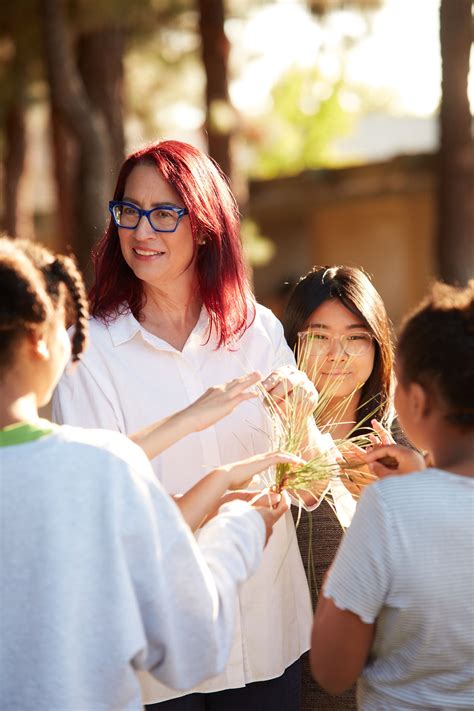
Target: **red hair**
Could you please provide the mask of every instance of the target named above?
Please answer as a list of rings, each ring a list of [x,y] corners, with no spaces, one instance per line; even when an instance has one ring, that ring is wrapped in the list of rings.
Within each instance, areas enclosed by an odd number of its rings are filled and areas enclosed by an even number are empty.
[[[126,180],[134,167],[141,164],[152,165],[178,193],[188,211],[194,241],[206,241],[197,251],[196,269],[201,299],[209,314],[210,320],[209,337],[215,328],[219,347],[232,343],[247,329],[253,319],[248,318],[248,301],[252,298],[246,273],[240,237],[238,207],[225,177],[216,164],[209,157],[189,144],[170,140],[153,144],[128,156],[120,169],[113,200],[123,199]],[[107,323],[129,310],[138,320],[145,301],[143,282],[137,278],[123,258],[116,225],[112,219],[93,253],[95,280],[89,296],[91,315]]]

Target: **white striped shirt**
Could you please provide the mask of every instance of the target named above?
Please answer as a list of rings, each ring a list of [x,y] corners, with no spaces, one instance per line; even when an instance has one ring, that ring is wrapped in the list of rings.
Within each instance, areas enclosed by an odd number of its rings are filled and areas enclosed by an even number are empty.
[[[340,547],[324,588],[325,597],[330,597],[339,608],[352,611],[368,624],[377,621],[376,633],[368,662],[358,682],[358,707],[364,711],[379,711],[400,709],[474,709],[474,479],[434,469],[429,469],[401,477],[389,477],[368,487],[361,499],[352,523]]]

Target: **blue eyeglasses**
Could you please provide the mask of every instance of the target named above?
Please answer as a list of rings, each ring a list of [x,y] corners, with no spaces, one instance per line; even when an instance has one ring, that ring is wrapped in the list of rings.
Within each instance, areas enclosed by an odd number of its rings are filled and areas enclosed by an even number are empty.
[[[141,209],[131,203],[120,201],[109,201],[109,210],[116,225],[124,229],[133,230],[137,228],[142,217],[145,216],[153,230],[157,232],[165,232],[170,233],[175,232],[182,217],[189,213],[187,208],[180,208],[170,205],[164,205],[148,210]]]

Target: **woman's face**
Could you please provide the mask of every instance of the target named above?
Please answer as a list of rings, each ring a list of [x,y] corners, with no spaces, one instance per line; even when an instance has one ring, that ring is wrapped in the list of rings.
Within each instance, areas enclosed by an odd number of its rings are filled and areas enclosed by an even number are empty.
[[[167,233],[154,231],[145,215],[142,217],[136,229],[132,230],[118,227],[118,231],[121,249],[124,259],[133,271],[137,278],[149,285],[162,288],[169,284],[175,284],[177,280],[185,274],[194,278],[195,264],[195,245],[192,234],[188,214],[181,218],[175,232]],[[123,200],[146,210],[165,205],[172,205],[180,208],[184,207],[182,199],[170,184],[166,181],[155,167],[143,164],[136,166],[128,176],[125,186]]]
[[[330,393],[332,397],[345,397],[357,390],[368,380],[372,372],[375,355],[375,347],[370,331],[360,318],[347,309],[337,298],[325,302],[314,311],[306,321],[304,330],[309,332],[309,336],[300,340],[299,349],[302,356],[304,369],[319,391]],[[343,347],[356,351],[365,351],[360,355],[349,355]]]

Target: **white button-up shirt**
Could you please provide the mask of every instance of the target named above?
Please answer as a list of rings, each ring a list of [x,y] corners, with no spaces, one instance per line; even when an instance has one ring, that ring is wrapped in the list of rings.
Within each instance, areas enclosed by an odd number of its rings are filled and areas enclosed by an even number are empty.
[[[255,320],[235,346],[217,349],[214,336],[206,344],[208,319],[205,308],[181,352],[149,332],[129,312],[107,326],[93,319],[90,323],[90,345],[80,364],[62,377],[53,399],[53,418],[60,422],[88,427],[99,427],[132,433],[189,405],[208,388],[257,369],[266,377],[277,367],[295,362],[285,341],[281,324],[268,309],[257,304]],[[278,523],[266,548],[262,564],[256,574],[241,587],[239,604],[236,609],[236,632],[228,665],[224,673],[199,686],[195,691],[212,692],[278,677],[309,648],[312,612],[308,587],[297,543],[292,517],[289,512]],[[230,415],[206,430],[189,435],[154,459],[152,464],[156,474],[169,493],[178,494],[186,491],[214,467],[269,450],[272,446],[272,427],[269,416],[259,400],[242,402]],[[141,686],[146,704],[161,701],[181,695],[146,675]]]

